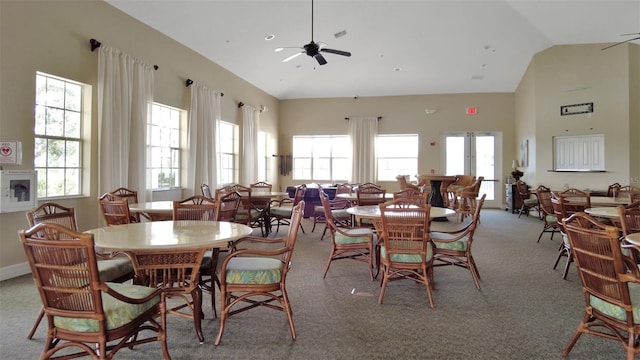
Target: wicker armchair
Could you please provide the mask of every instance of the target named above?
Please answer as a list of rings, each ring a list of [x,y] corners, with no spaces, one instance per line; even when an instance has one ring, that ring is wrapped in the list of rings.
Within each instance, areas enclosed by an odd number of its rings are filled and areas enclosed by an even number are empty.
[[[414,281],[425,286],[430,308],[434,306],[432,293],[433,271],[433,253],[434,247],[429,235],[431,205],[417,206],[405,199],[390,200],[380,205],[383,234],[382,233],[383,243],[380,248],[381,258],[381,291],[377,302],[382,303],[389,282],[406,279]]]
[[[476,288],[480,291],[480,276],[472,254],[472,244],[474,239],[474,235],[480,220],[480,212],[487,194],[483,194],[474,210],[472,221],[461,229],[452,231],[437,231],[431,232],[431,236],[432,240],[435,245],[434,258],[434,266],[448,266],[452,265],[467,268],[470,272],[473,278]]]
[[[520,198],[522,203],[521,207],[519,211],[518,217],[520,217],[524,212],[528,217],[531,210],[536,210],[538,213],[538,217],[542,219],[540,208],[539,201],[537,197],[537,193],[529,191],[529,186],[523,180],[518,180],[516,183],[517,194]]]
[[[293,207],[303,200],[307,189],[306,184],[302,184],[296,187],[294,198],[287,198],[280,200],[272,200],[269,206],[269,214],[271,225],[272,227],[275,222],[276,228],[275,234],[277,235],[280,225],[289,226],[292,213]],[[302,232],[305,233],[304,227],[300,224]]]
[[[454,182],[447,186],[446,191],[447,196],[445,198],[445,206],[450,207],[455,209],[458,205],[458,192],[464,188],[473,185],[476,179],[476,177],[472,175],[456,175],[456,179]]]
[[[570,265],[573,261],[573,256],[570,243],[562,225],[563,224],[563,220],[569,216],[567,208],[565,204],[565,199],[562,197],[553,197],[553,195],[551,199],[553,210],[554,208],[554,214],[559,225],[560,225],[560,230],[564,241],[560,245],[558,255],[554,264],[553,269],[555,270],[559,262],[562,257],[567,257],[567,259],[563,273],[563,279],[566,279]]]
[[[325,278],[333,261],[343,259],[351,259],[367,263],[369,269],[371,280],[373,280],[373,260],[372,262],[373,251],[374,231],[370,228],[352,228],[340,223],[333,215],[335,211],[328,197],[324,191],[320,190],[319,195],[325,213],[326,227],[329,231],[331,237],[332,243],[331,251],[323,276]]]
[[[41,359],[53,358],[61,351],[65,354],[54,358],[73,358],[89,355],[93,358],[110,359],[122,348],[135,346],[154,341],[160,341],[164,358],[170,359],[166,339],[166,324],[165,299],[160,290],[135,285],[103,282],[100,278],[92,234],[80,233],[57,224],[44,222],[26,230],[21,230],[19,234],[40,295],[49,327]],[[154,336],[140,335],[149,331],[155,332]],[[68,350],[76,350],[73,354],[69,354]]]
[[[286,288],[286,279],[291,265],[291,261],[299,227],[303,214],[304,200],[298,203],[293,209],[287,236],[283,238],[273,239],[268,239],[257,237],[248,237],[238,240],[234,244],[234,250],[225,258],[220,272],[221,312],[218,336],[214,345],[218,345],[221,341],[227,319],[234,315],[256,307],[265,307],[284,312],[287,316],[291,335],[294,340],[296,336],[291,307]],[[253,242],[277,248],[259,249],[241,248],[248,242]]]
[[[477,206],[477,198],[479,197],[479,193],[482,181],[485,179],[482,175],[475,180],[473,184],[462,188],[462,189],[457,190],[458,204],[456,211],[459,215],[459,218],[462,223],[465,217],[473,215],[475,213]]]
[[[34,209],[27,212],[26,215],[30,228],[40,223],[54,223],[77,232],[77,226],[75,214],[75,210],[52,202],[47,202]],[[96,257],[98,261],[98,270],[101,281],[118,282],[123,282],[132,279],[134,274],[132,264],[129,258],[123,255],[113,254],[101,254],[97,253]],[[35,333],[44,315],[44,309],[42,309],[27,338],[31,339]]]
[[[138,192],[124,187],[121,187],[111,192],[111,193],[121,198],[126,198],[129,204],[133,204],[138,203]],[[132,218],[131,222],[140,222],[140,213],[131,213],[130,215]]]
[[[195,195],[181,200],[173,201],[173,220],[193,220],[212,221],[216,221],[216,201],[210,198],[200,195]]]
[[[589,334],[620,342],[626,351],[627,359],[632,360],[640,351],[640,345],[637,340],[640,329],[637,315],[640,311],[640,303],[637,295],[640,290],[640,280],[636,264],[622,254],[619,239],[619,232],[616,227],[604,225],[587,214],[577,213],[563,220],[563,228],[568,237],[582,285],[585,313],[579,326],[562,353],[564,357],[568,355],[582,334]]]
[[[537,198],[539,202],[539,206],[542,213],[543,224],[543,228],[537,240],[538,243],[544,233],[551,233],[550,239],[553,240],[553,235],[561,230],[561,226],[558,222],[555,214],[551,200],[552,193],[550,189],[540,184],[536,190]]]
[[[621,185],[617,182],[610,185],[609,186],[607,192],[607,196],[609,197],[613,197],[617,196],[618,192],[621,187]]]
[[[123,198],[111,193],[104,193],[99,199],[100,206],[105,222],[108,226],[124,224],[130,224],[134,219],[130,213],[127,198]]]
[[[424,193],[419,190],[411,188],[406,189],[402,190],[393,193],[393,200],[402,199],[408,199],[412,201],[417,205],[424,205],[428,203],[428,193]]]
[[[351,201],[345,199],[341,199],[336,196],[339,194],[352,194],[352,188],[351,184],[345,183],[337,186],[334,199],[328,201],[331,205],[332,210],[335,210],[333,214],[335,220],[336,220],[335,224],[341,227],[344,223],[351,227],[351,214],[346,213],[345,209],[351,206]],[[314,206],[314,224],[311,232],[315,231],[316,224],[321,223],[325,223],[325,225],[320,240],[323,240],[324,237],[328,228],[325,222],[324,208],[322,204]],[[319,192],[323,190],[319,185]]]

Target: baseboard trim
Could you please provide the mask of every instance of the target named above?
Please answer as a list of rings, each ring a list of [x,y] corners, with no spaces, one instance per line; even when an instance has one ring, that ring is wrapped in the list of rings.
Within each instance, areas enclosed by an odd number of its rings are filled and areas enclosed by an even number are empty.
[[[21,276],[27,274],[31,273],[31,270],[27,261],[22,263],[16,264],[1,268],[0,269],[0,281],[2,281]]]

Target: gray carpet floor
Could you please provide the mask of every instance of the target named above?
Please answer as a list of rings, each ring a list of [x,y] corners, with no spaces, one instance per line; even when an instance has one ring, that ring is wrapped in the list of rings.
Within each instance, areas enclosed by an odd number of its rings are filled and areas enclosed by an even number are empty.
[[[322,278],[330,248],[329,238],[320,241],[321,228],[311,232],[312,220],[302,220],[307,234],[299,233],[288,283],[298,339],[291,340],[285,314],[265,308],[256,309],[229,318],[220,346],[212,345],[218,330],[218,319],[212,318],[209,295],[204,293],[205,313],[203,324],[205,343],[199,344],[191,321],[176,317],[168,317],[169,348],[173,359],[512,359],[562,359],[561,353],[584,315],[584,303],[576,270],[572,267],[566,280],[561,279],[564,258],[556,270],[552,270],[561,238],[558,234],[550,242],[548,233],[536,244],[543,223],[534,216],[522,217],[497,209],[484,209],[474,243],[473,251],[482,279],[480,292],[475,288],[470,273],[465,269],[454,267],[435,268],[435,308],[429,308],[424,287],[409,281],[397,281],[389,285],[383,304],[378,304],[379,281],[370,281],[365,264],[349,260],[334,261],[326,278]],[[0,359],[37,359],[42,350],[46,328],[43,322],[31,341],[26,336],[40,308],[40,300],[30,275],[0,282]],[[620,343],[585,335],[581,337],[568,359],[623,359],[625,353]],[[150,343],[131,350],[123,349],[116,355],[118,359],[158,359],[162,356],[158,343]],[[453,219],[448,223],[433,223],[432,229],[457,227],[461,224]]]

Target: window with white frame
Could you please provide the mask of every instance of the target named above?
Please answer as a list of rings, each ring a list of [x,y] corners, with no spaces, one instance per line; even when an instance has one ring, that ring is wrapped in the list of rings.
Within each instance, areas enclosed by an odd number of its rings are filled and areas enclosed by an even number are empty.
[[[180,132],[182,120],[186,111],[157,103],[152,103],[152,113],[149,118],[147,136],[148,157],[147,158],[147,168],[150,173],[151,184],[150,185],[152,189],[168,189],[180,186],[181,154]]]
[[[351,147],[349,137],[345,135],[323,135],[319,136],[293,136],[293,180],[329,181],[333,182],[344,181],[349,181],[351,173]]]
[[[407,135],[378,135],[376,139],[377,177],[377,181],[395,181],[397,175],[406,174],[418,174],[418,135],[409,134]]]
[[[237,179],[239,178],[238,171],[239,146],[238,141],[238,126],[234,124],[222,121],[218,121],[218,132],[219,154],[218,158],[220,162],[219,166],[218,179],[218,184],[228,184],[237,183]]]
[[[90,97],[91,86],[48,74],[36,72],[36,80],[34,142],[34,169],[38,172],[37,183],[38,198],[73,196],[81,195],[83,191],[83,156],[84,146],[83,135],[91,116],[83,104],[90,104],[90,99],[84,97]]]

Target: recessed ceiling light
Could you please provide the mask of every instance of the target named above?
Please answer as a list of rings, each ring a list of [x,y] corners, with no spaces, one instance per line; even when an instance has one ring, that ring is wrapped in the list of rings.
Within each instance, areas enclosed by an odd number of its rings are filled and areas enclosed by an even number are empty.
[[[279,52],[285,49],[281,47],[279,48],[274,49],[274,52]]]
[[[265,40],[268,41],[272,40],[276,37],[275,36],[274,34],[270,34],[266,36],[265,35]]]
[[[403,69],[399,67],[395,67],[393,70],[396,72],[399,72]]]

